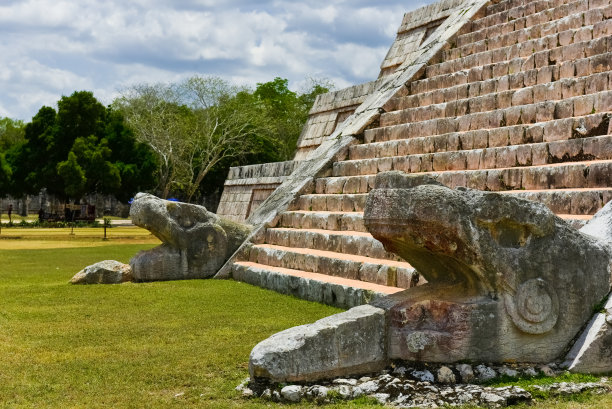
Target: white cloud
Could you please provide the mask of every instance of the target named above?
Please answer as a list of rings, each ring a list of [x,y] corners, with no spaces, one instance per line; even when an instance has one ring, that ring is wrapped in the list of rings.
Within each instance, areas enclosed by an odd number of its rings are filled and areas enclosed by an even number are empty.
[[[5,0],[0,5],[0,52],[4,60],[0,67],[0,115],[29,120],[43,104],[52,106],[60,97],[82,89],[92,90],[103,103],[110,103],[121,87],[140,82],[176,81],[193,74],[221,76],[237,83],[251,85],[281,76],[289,79],[292,87],[298,89],[305,77],[311,75],[330,78],[339,87],[375,79],[381,62],[394,37],[404,12],[430,1],[316,0],[305,2],[292,2],[284,0],[247,1],[243,0],[106,0],[27,0],[15,1]]]

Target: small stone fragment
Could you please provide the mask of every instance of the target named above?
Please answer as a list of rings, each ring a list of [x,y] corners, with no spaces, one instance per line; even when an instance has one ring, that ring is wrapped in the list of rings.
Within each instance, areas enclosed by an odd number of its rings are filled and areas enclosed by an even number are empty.
[[[420,381],[425,382],[434,382],[434,376],[431,372],[427,370],[422,370],[424,371],[413,371],[411,374],[414,378]]]
[[[478,365],[476,368],[476,372],[478,379],[480,382],[484,382],[494,378],[497,376],[495,370],[484,365]]]
[[[113,260],[105,260],[86,267],[75,275],[70,281],[73,284],[117,284],[132,281],[132,270],[129,265]]]
[[[302,387],[298,385],[290,385],[283,388],[282,388],[280,393],[284,399],[290,402],[296,403],[301,401],[302,397]]]
[[[405,367],[401,366],[397,367],[396,367],[393,372],[398,375],[400,376],[404,376],[406,374],[407,370]]]
[[[546,376],[552,377],[556,376],[555,372],[548,366],[541,366],[539,369],[540,372]]]
[[[382,393],[377,393],[371,396],[376,399],[381,405],[386,405],[388,402],[391,395],[390,394]]]
[[[523,370],[523,374],[526,376],[532,377],[537,376],[537,373],[534,368],[530,367],[527,368]]]
[[[518,371],[508,368],[504,366],[498,369],[498,373],[501,375],[504,375],[510,377],[516,377],[519,375]]]
[[[318,401],[316,402],[321,402],[325,400],[329,391],[329,388],[319,385],[315,385],[313,386],[307,390],[306,394],[305,394],[308,399]]]
[[[379,388],[379,382],[375,380],[372,380],[361,384],[356,388],[354,389],[359,389],[362,393],[367,395],[375,393]]]
[[[452,384],[456,383],[456,379],[455,375],[451,369],[445,366],[443,366],[439,368],[437,375],[438,381],[439,383],[448,384]]]
[[[461,377],[461,381],[464,383],[469,383],[474,381],[475,377],[473,370],[471,366],[472,365],[464,364],[460,364],[456,366],[457,371],[458,370]]]
[[[480,397],[481,401],[485,404],[489,406],[496,407],[506,406],[506,399],[503,397],[496,394],[487,392],[483,392]]]
[[[357,384],[357,380],[355,379],[337,378],[332,381],[333,384],[340,385],[345,385],[356,386]]]
[[[337,391],[341,398],[344,399],[349,399],[352,397],[357,397],[359,396],[354,396],[353,388],[351,386],[345,385],[339,385],[341,386],[334,387],[333,390]]]

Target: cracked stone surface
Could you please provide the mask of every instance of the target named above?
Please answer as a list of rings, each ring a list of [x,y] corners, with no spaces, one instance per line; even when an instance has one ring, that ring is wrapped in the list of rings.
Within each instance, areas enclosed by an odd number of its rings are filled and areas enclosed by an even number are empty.
[[[461,188],[451,189],[425,176],[415,176],[397,172],[377,174],[376,187],[369,193],[364,216],[366,226],[373,236],[384,244],[386,250],[398,254],[424,276],[428,283],[390,296],[373,304],[387,310],[390,316],[389,334],[389,358],[436,362],[455,362],[461,360],[544,362],[556,360],[590,318],[594,307],[610,290],[610,255],[607,245],[589,235],[581,233],[556,216],[544,205],[510,196]]]
[[[135,197],[130,210],[130,217],[135,224],[148,230],[164,243],[153,249],[139,252],[130,262],[133,270],[134,281],[149,281],[206,278],[213,275],[244,241],[251,231],[250,226],[226,220],[198,205],[164,200],[149,194],[140,193]]]

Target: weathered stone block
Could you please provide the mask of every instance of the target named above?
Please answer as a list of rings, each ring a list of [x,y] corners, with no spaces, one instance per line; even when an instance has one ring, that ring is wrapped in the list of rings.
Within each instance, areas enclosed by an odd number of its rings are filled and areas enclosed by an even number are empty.
[[[612,370],[612,297],[609,297],[604,307],[604,311],[596,313],[587,326],[566,357],[564,365],[572,372],[597,374],[608,373]]]
[[[340,314],[325,318],[314,323],[292,328],[278,333],[256,345],[250,354],[249,368],[251,379],[266,378],[275,381],[307,381],[371,372],[382,369],[387,364],[385,342],[385,310],[370,306],[360,306]]]
[[[101,262],[96,263],[85,268],[73,276],[71,280],[70,279],[71,284],[118,284],[132,281],[132,269],[130,265],[121,263],[113,260],[106,260]]]
[[[366,226],[375,238],[383,242],[387,250],[402,256],[424,276],[428,283],[374,303],[389,311],[389,358],[449,362],[465,359],[496,362],[508,360],[546,362],[556,359],[589,318],[593,307],[610,290],[610,251],[607,246],[575,230],[542,205],[506,195],[465,190],[452,190],[431,181],[426,186],[421,179],[387,173],[378,175],[380,184],[370,193],[365,211]]]

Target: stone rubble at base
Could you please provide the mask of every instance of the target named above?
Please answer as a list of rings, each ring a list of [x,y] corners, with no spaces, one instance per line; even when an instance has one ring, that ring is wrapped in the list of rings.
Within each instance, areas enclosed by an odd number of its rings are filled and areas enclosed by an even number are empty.
[[[418,370],[407,365],[399,365],[376,374],[354,378],[339,378],[314,384],[276,384],[259,381],[251,382],[248,378],[235,389],[245,398],[258,397],[276,402],[298,403],[304,401],[321,404],[339,400],[350,400],[362,397],[369,397],[377,400],[382,404],[402,408],[435,408],[447,405],[475,405],[493,408],[504,407],[520,403],[530,403],[533,399],[531,393],[517,386],[493,387],[478,384],[492,379],[487,374],[495,373],[499,374],[512,373],[514,378],[526,377],[531,378],[539,375],[558,376],[567,373],[554,363],[538,367],[528,365],[496,366],[482,364],[474,366],[474,370],[470,364],[443,365],[437,366],[418,364]],[[597,394],[611,392],[612,388],[606,377],[596,382],[585,382],[581,383],[563,382],[539,385],[535,384],[529,387],[537,391],[546,392],[551,396],[565,396],[588,392]],[[449,383],[440,378],[440,374],[452,373],[457,381]],[[471,375],[462,378],[463,374],[473,374],[473,372],[484,374],[475,378]],[[434,379],[434,372],[439,376]]]

